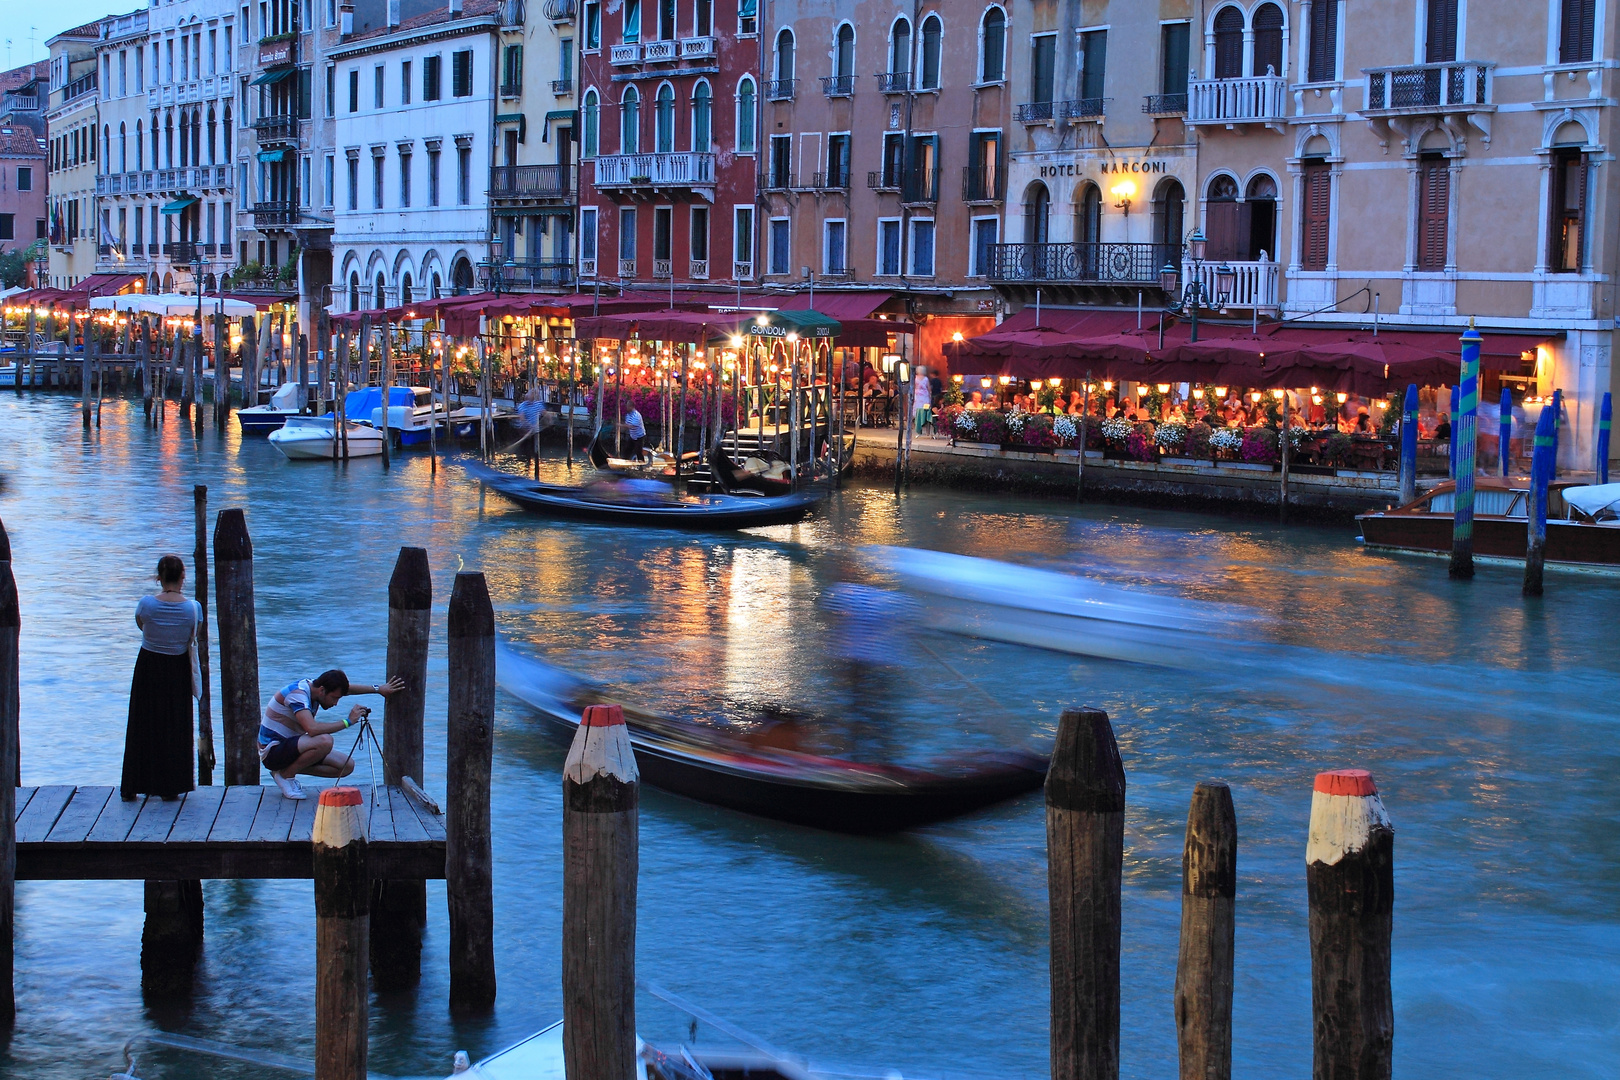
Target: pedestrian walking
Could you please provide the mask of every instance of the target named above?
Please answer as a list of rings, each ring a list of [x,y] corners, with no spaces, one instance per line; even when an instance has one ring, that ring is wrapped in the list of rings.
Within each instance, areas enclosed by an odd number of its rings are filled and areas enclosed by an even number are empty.
[[[185,564],[179,555],[167,554],[158,561],[156,577],[161,590],[138,601],[135,618],[143,637],[132,678],[120,794],[127,801],[145,793],[171,800],[193,789],[192,765],[194,750],[192,699],[201,691],[196,645],[198,629],[204,616],[198,603],[184,595]]]

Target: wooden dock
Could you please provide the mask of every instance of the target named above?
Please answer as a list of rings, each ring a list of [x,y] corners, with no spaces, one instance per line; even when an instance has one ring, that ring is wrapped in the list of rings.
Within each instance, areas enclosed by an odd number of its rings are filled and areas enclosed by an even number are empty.
[[[18,787],[16,797],[17,880],[312,878],[312,830],[319,791],[310,788],[308,800],[288,800],[271,786],[203,786],[172,802],[149,796],[125,802],[113,786],[61,786]],[[445,878],[446,819],[398,787],[361,788],[367,825],[367,868],[373,880]]]

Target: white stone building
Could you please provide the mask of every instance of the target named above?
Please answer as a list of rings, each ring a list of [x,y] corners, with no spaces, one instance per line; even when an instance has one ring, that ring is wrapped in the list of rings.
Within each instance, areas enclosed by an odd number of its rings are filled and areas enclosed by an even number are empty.
[[[392,3],[387,26],[351,34],[331,53],[337,90],[335,140],[337,177],[333,235],[334,309],[340,311],[391,306],[417,298],[477,289],[481,265],[488,262],[489,213],[486,192],[497,98],[499,19],[495,0],[449,0],[445,7],[401,21]]]

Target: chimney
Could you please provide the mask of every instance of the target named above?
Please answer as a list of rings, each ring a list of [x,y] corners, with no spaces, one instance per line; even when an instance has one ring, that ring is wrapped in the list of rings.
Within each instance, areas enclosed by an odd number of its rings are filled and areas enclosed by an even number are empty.
[[[448,0],[448,10],[451,17],[458,17],[462,15],[463,5],[461,0]]]
[[[390,30],[398,28],[401,22],[401,0],[387,0],[387,25]]]
[[[340,36],[346,38],[354,34],[354,8],[352,0],[344,0],[340,8]]]

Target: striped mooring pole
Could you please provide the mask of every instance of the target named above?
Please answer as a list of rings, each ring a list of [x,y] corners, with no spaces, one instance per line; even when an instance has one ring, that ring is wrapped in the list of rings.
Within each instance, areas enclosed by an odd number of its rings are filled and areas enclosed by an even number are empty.
[[[1522,593],[1527,596],[1542,596],[1549,484],[1554,472],[1554,457],[1556,450],[1554,402],[1543,406],[1536,427],[1531,469],[1528,514],[1528,542]]]
[[[1596,443],[1596,460],[1595,467],[1597,484],[1607,484],[1609,480],[1609,460],[1612,405],[1610,392],[1605,392],[1601,400]]]
[[[1416,500],[1416,459],[1418,436],[1419,401],[1416,384],[1409,384],[1405,394],[1401,426],[1400,469],[1399,477],[1400,491],[1400,505],[1407,505]]]
[[[1478,381],[1482,338],[1470,319],[1470,326],[1461,337],[1460,413],[1454,420],[1452,439],[1456,460],[1456,485],[1452,551],[1448,574],[1453,578],[1470,578],[1474,577],[1473,544],[1476,447],[1477,441]]]

